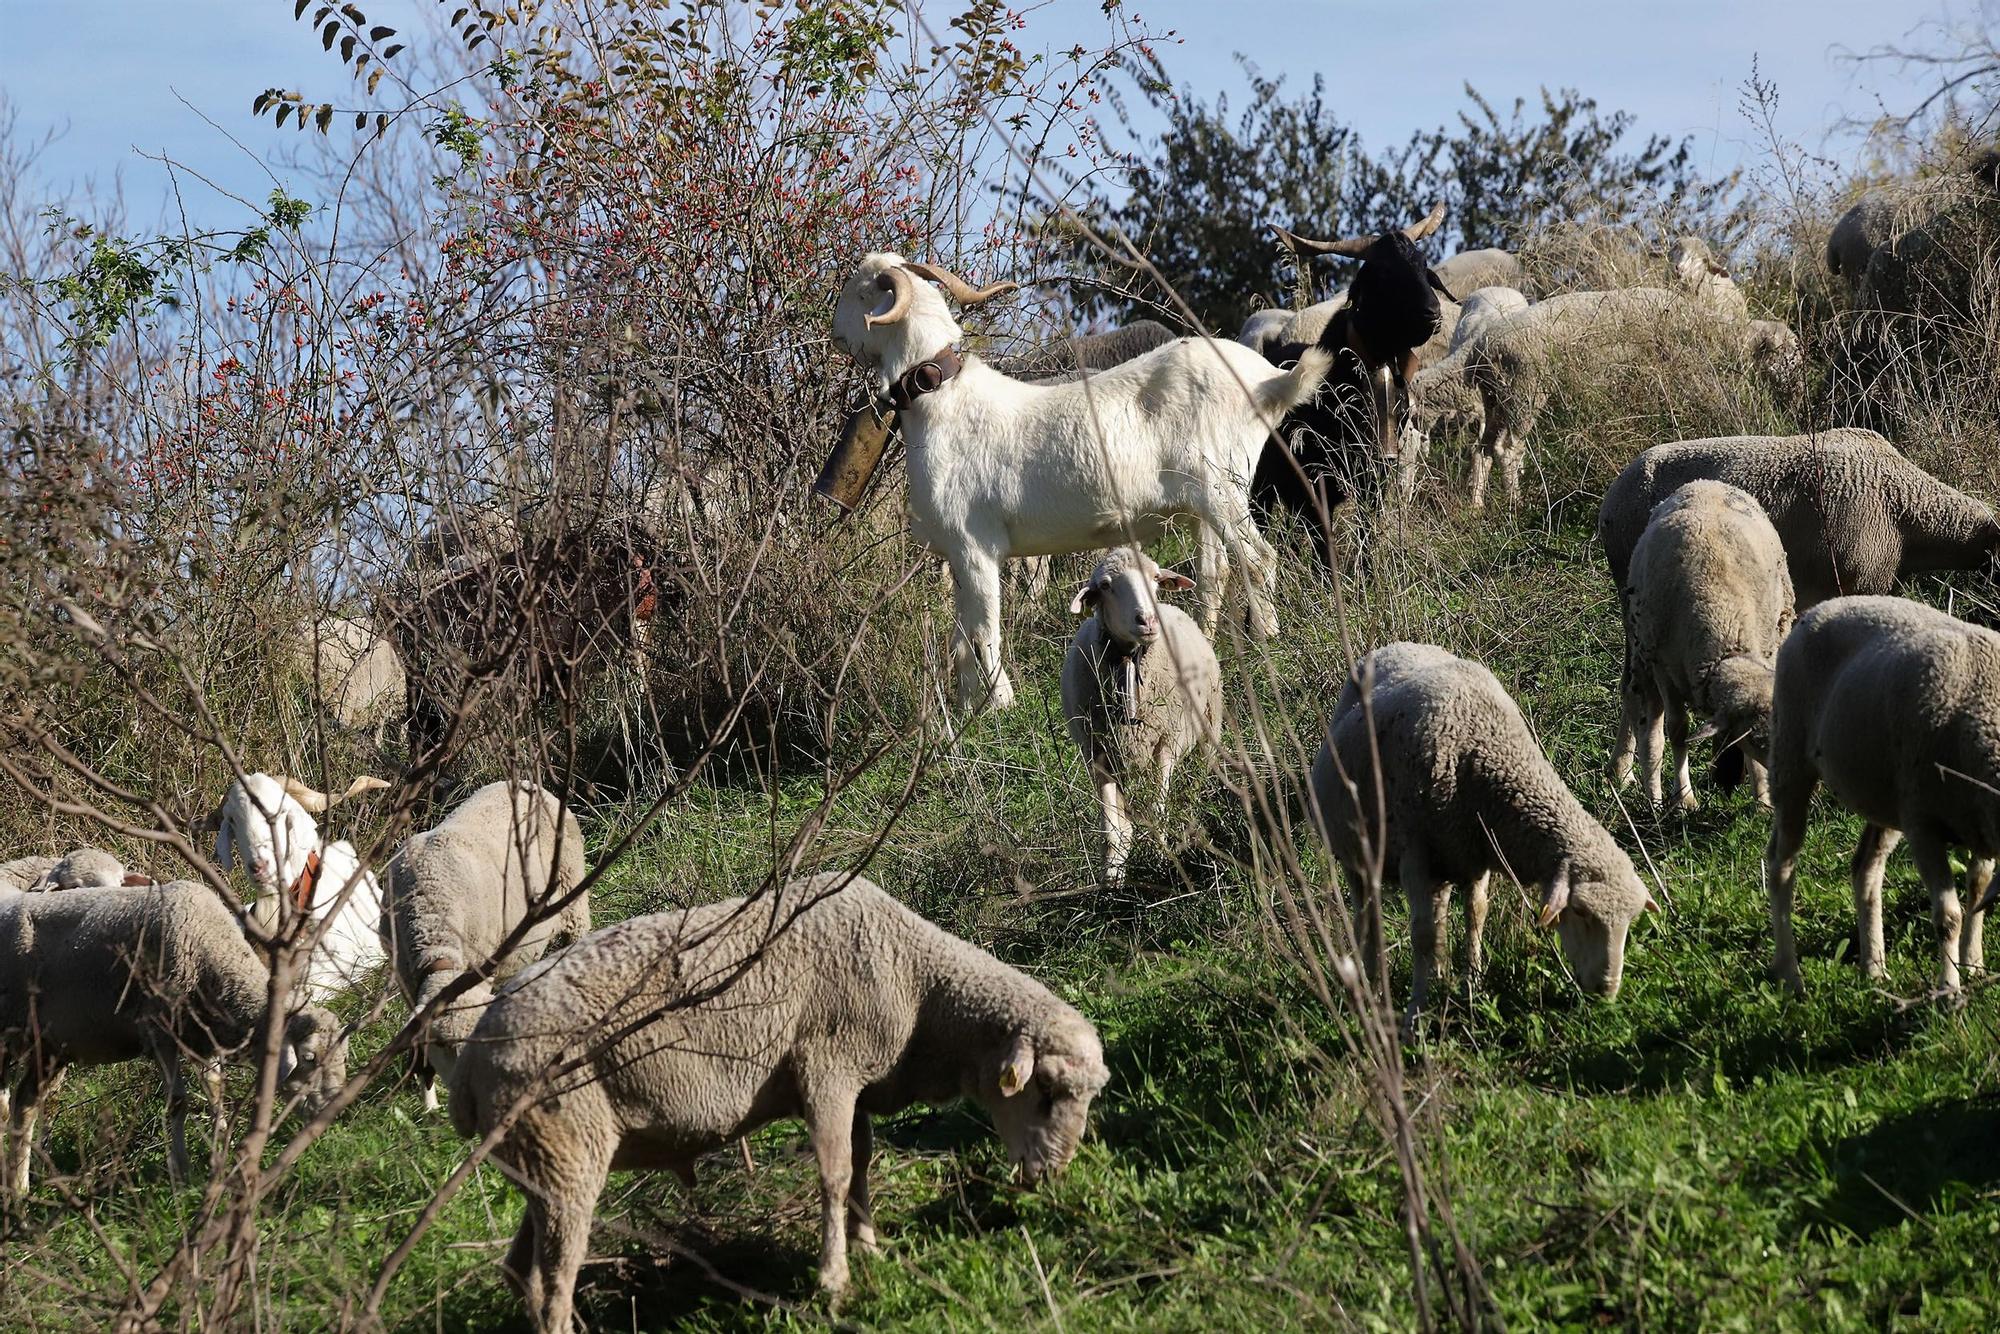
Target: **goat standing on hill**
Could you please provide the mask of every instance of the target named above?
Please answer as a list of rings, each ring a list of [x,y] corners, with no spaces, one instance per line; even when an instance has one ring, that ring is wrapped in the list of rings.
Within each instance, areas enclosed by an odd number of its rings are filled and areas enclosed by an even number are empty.
[[[1268,523],[1280,507],[1292,513],[1311,530],[1322,563],[1332,566],[1329,519],[1334,507],[1351,498],[1371,507],[1380,499],[1382,470],[1396,460],[1402,427],[1408,415],[1408,385],[1417,368],[1416,350],[1436,335],[1443,324],[1439,295],[1452,299],[1442,279],[1426,265],[1414,246],[1442,223],[1445,207],[1440,203],[1425,219],[1404,229],[1334,241],[1315,241],[1274,228],[1281,239],[1300,254],[1334,254],[1363,261],[1348,290],[1345,304],[1334,312],[1313,346],[1337,354],[1334,368],[1311,398],[1293,410],[1262,450],[1251,486],[1258,521]],[[1270,347],[1269,358],[1279,366],[1300,359],[1306,350],[1294,342]]]
[[[959,706],[1009,707],[1014,695],[1001,655],[1001,571],[1008,558],[1076,552],[1155,538],[1177,516],[1201,521],[1200,581],[1206,591],[1204,624],[1212,633],[1231,558],[1244,565],[1253,634],[1268,637],[1278,629],[1269,598],[1276,577],[1275,554],[1254,527],[1249,506],[1250,477],[1259,451],[1281,417],[1313,392],[1333,362],[1335,343],[1304,349],[1294,370],[1280,371],[1240,344],[1204,338],[1184,338],[1114,368],[1072,383],[1037,385],[1010,378],[958,347],[963,333],[940,294],[920,278],[940,283],[963,305],[977,304],[1013,288],[1004,283],[976,290],[948,270],[912,263],[891,252],[866,255],[836,300],[833,335],[873,377],[873,391],[895,405],[908,450],[910,529],[919,542],[944,556],[953,574],[957,631],[952,646]]]

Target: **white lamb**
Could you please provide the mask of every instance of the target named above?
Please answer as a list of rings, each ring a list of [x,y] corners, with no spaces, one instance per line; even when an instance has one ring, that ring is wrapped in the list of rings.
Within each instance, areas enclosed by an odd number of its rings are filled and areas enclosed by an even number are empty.
[[[957,628],[952,648],[959,705],[1009,707],[1014,693],[1002,660],[1001,573],[1009,558],[1074,552],[1154,538],[1177,516],[1199,519],[1206,626],[1213,631],[1231,560],[1244,566],[1253,635],[1270,636],[1278,628],[1269,598],[1276,579],[1276,554],[1255,528],[1249,501],[1250,479],[1266,441],[1284,413],[1310,396],[1333,362],[1326,348],[1309,347],[1294,369],[1282,372],[1239,343],[1187,337],[1082,381],[1033,385],[1001,375],[975,355],[956,352],[964,336],[944,299],[925,279],[943,283],[963,305],[989,299],[1011,285],[973,289],[947,270],[910,263],[894,253],[866,255],[836,300],[832,333],[872,376],[876,394],[895,399],[908,452],[910,522],[915,539],[944,556],[952,570]]]

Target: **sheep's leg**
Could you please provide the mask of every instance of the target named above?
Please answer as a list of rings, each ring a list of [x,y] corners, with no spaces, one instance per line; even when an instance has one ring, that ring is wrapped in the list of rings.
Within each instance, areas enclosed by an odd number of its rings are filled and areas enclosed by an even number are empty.
[[[1940,987],[1946,991],[1957,991],[1961,982],[1959,962],[1963,924],[1963,912],[1946,844],[1932,833],[1912,831],[1909,836],[1911,851],[1921,877],[1930,893],[1933,924],[1938,937],[1940,958]]]
[[[1753,796],[1757,804],[1768,810],[1771,805],[1768,772],[1766,766],[1746,753],[1744,758],[1751,778]]]
[[[869,1182],[869,1170],[872,1157],[872,1129],[869,1115],[857,1109],[854,1119],[850,1156],[852,1175],[848,1196],[847,1232],[856,1249],[865,1254],[874,1254],[880,1250],[873,1222]]]
[[[1506,444],[1499,459],[1507,502],[1510,508],[1518,508],[1520,502],[1521,482],[1525,453],[1525,444],[1510,431],[1506,433]]]
[[[835,1298],[846,1288],[849,1276],[847,1252],[847,1204],[853,1177],[854,1128],[857,1094],[855,1089],[839,1087],[805,1089],[805,1114],[821,1178],[823,1215],[822,1249],[819,1270],[819,1288]]]
[[[1796,858],[1804,836],[1810,801],[1816,782],[1793,780],[1774,782],[1772,829],[1765,856],[1765,873],[1774,948],[1770,974],[1796,994],[1803,994],[1803,982],[1798,963],[1792,921],[1795,892]]]
[[[1881,897],[1885,863],[1902,838],[1898,831],[1870,824],[1865,827],[1851,862],[1851,871],[1859,947],[1859,960],[1866,978],[1877,980],[1885,975],[1885,944]]]
[[[1667,708],[1654,683],[1643,669],[1634,667],[1634,678],[1627,686],[1628,706],[1634,732],[1638,771],[1642,778],[1649,801],[1656,807],[1663,801],[1662,766]]]
[[[408,1054],[411,1075],[422,1096],[422,1110],[427,1113],[436,1113],[439,1109],[436,1071],[428,1058],[425,1044],[420,1043],[412,1046]]]
[[[1098,775],[1098,788],[1106,847],[1105,879],[1108,885],[1116,887],[1123,883],[1124,871],[1133,841],[1133,827],[1125,808],[1124,795],[1116,778],[1105,772]]]
[[[153,1040],[155,1058],[160,1067],[165,1088],[165,1113],[168,1135],[167,1164],[170,1181],[176,1186],[185,1184],[188,1173],[188,1161],[185,1132],[188,1099],[183,1063],[178,1050],[171,1037],[157,1033]]]
[[[1673,706],[1663,710],[1663,723],[1667,741],[1671,746],[1675,769],[1675,802],[1682,810],[1691,811],[1699,809],[1700,802],[1693,791],[1689,760],[1689,731],[1686,711],[1677,700]]]
[[[568,1334],[573,1325],[575,1283],[587,1253],[592,1216],[608,1170],[608,1161],[594,1155],[588,1161],[565,1164],[576,1173],[555,1178],[559,1183],[540,1187],[545,1192],[537,1225],[537,1257],[533,1267],[539,1270],[540,1313],[536,1322],[539,1330]]]
[[[1468,885],[1467,904],[1467,945],[1466,982],[1469,996],[1478,986],[1483,975],[1484,960],[1483,937],[1489,906],[1489,887],[1490,873],[1482,872]]]
[[[1972,910],[1983,898],[1995,872],[1995,860],[1990,857],[1972,860],[1967,873],[1967,891],[1962,901],[1968,914],[1961,937],[1960,960],[1961,973],[1969,976],[1984,972],[1983,931],[1987,913]]]
[[[1010,707],[1014,700],[1013,688],[1001,662],[1001,558],[992,550],[971,546],[969,538],[952,562],[953,588],[957,624],[952,650],[956,675],[957,705],[963,710],[971,711],[983,705],[996,710]]]
[[[1154,813],[1157,819],[1164,821],[1167,813],[1168,796],[1170,777],[1177,760],[1172,754],[1162,754],[1156,759],[1157,777],[1153,800]]]
[[[1619,732],[1607,773],[1613,785],[1622,788],[1629,784],[1633,773],[1639,738],[1649,716],[1648,704],[1644,692],[1637,688],[1629,663],[1630,647],[1628,642],[1626,649],[1628,664],[1621,678],[1621,704]]]
[[[24,1197],[30,1189],[32,1156],[41,1103],[59,1085],[65,1066],[61,1063],[44,1065],[31,1051],[19,1085],[15,1088],[9,1109],[9,1157],[6,1167],[6,1186],[15,1197]]]
[[[1399,878],[1408,900],[1413,945],[1411,995],[1402,1024],[1403,1036],[1407,1040],[1412,1036],[1427,999],[1435,970],[1435,958],[1439,931],[1438,886],[1421,855],[1413,851],[1404,855],[1399,871]]]
[[[1470,504],[1472,509],[1481,511],[1485,506],[1489,479],[1495,459],[1504,448],[1504,432],[1497,414],[1489,413],[1487,421],[1476,444],[1471,462],[1470,481]]]

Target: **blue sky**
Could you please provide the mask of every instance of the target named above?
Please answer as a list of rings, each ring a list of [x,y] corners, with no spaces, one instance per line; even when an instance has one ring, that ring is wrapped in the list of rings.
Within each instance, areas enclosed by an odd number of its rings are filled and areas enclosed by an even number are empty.
[[[1184,41],[1163,51],[1172,75],[1207,99],[1226,89],[1239,105],[1244,84],[1232,52],[1302,89],[1316,72],[1326,76],[1332,107],[1376,146],[1453,118],[1467,81],[1501,104],[1543,86],[1569,86],[1637,115],[1640,131],[1696,136],[1700,163],[1720,171],[1763,151],[1737,106],[1753,57],[1780,88],[1780,132],[1811,149],[1842,149],[1826,132],[1843,116],[1870,116],[1880,100],[1900,109],[1916,101],[1916,79],[1885,65],[1853,70],[1837,54],[1901,40],[1942,11],[1930,0],[1680,0],[1668,5],[1614,0],[1126,0],[1155,30],[1177,29]],[[347,87],[344,74],[292,14],[292,0],[0,0],[0,93],[13,106],[22,136],[63,131],[38,165],[49,185],[122,181],[135,225],[174,216],[165,169],[140,155],[167,153],[230,192],[261,201],[272,187],[266,163],[296,137],[248,115],[252,97],[273,82],[332,96]],[[1102,41],[1105,26],[1098,0],[1030,1],[1029,49]],[[416,30],[436,12],[431,0],[365,0],[370,21]],[[184,194],[195,222],[238,220],[242,210],[189,180]],[[950,6],[926,5],[940,27]]]

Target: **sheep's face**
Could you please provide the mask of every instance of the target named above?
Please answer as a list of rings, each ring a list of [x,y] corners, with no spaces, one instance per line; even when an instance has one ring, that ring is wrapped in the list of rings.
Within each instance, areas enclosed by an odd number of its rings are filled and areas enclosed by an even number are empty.
[[[909,273],[910,303],[906,312],[894,321],[882,322],[897,301],[897,290],[889,276],[893,270],[905,269],[906,259],[892,252],[867,254],[836,297],[832,326],[833,338],[863,367],[878,372],[878,389],[916,363],[958,343],[962,334],[943,295],[921,278]]]
[[[1555,926],[1573,976],[1584,992],[1609,1000],[1615,998],[1622,981],[1624,947],[1631,922],[1653,902],[1630,865],[1602,878],[1591,878],[1584,870],[1566,865],[1545,893],[1541,913],[1543,924]]]
[[[1709,720],[1689,739],[1691,744],[1713,740],[1717,747],[1714,775],[1723,792],[1731,791],[1742,778],[1746,760],[1767,763],[1776,673],[1769,664],[1741,654],[1720,663],[1712,690],[1716,706]]]
[[[262,891],[273,894],[295,883],[305,870],[308,857],[319,849],[320,837],[315,821],[275,778],[257,772],[232,785],[221,806],[214,850],[215,862],[226,872],[238,858]]]
[[[1031,1187],[1063,1170],[1074,1157],[1086,1128],[1089,1106],[1110,1078],[1095,1031],[1079,1017],[1035,1037],[1019,1033],[980,1088],[980,1099],[987,1106],[1021,1184]]]
[[[1727,268],[1713,257],[1705,242],[1696,237],[1681,237],[1674,242],[1669,253],[1669,266],[1679,283],[1688,291],[1698,292],[1712,280],[1728,280]]]
[[[281,1091],[284,1095],[301,1094],[301,1110],[309,1117],[317,1114],[339,1092],[346,1080],[347,1041],[337,1017],[317,1006],[309,1007],[292,1016],[287,1023],[281,1073]]]
[[[1079,615],[1095,613],[1109,638],[1123,645],[1147,646],[1156,641],[1160,633],[1159,592],[1192,590],[1195,581],[1183,575],[1162,569],[1140,551],[1128,549],[1111,552],[1099,562],[1090,579],[1079,589],[1072,603],[1072,612]]]

